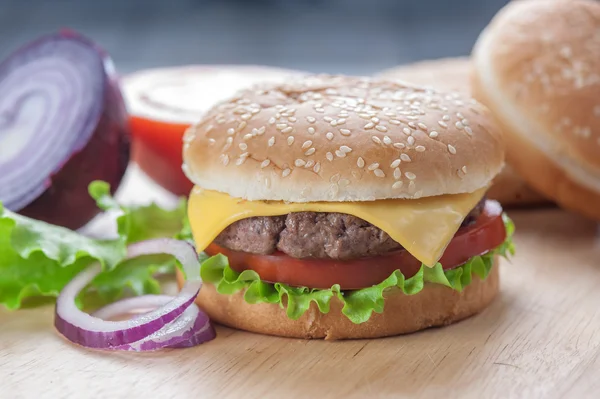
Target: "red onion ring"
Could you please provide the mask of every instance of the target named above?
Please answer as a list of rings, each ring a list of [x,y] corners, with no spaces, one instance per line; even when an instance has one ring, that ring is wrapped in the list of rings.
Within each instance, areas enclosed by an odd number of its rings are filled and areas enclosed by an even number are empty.
[[[200,277],[200,266],[194,247],[183,241],[165,238],[146,241],[130,245],[128,249],[127,258],[156,254],[171,254],[181,263],[188,279],[179,294],[175,297],[161,296],[147,296],[120,301],[104,308],[91,315],[79,310],[75,304],[75,298],[101,271],[101,266],[97,264],[91,266],[75,277],[62,291],[57,301],[55,315],[55,328],[67,339],[82,346],[99,349],[126,350],[141,351],[154,350],[166,347],[178,347],[193,346],[214,338],[215,334],[208,318],[194,303],[202,284]],[[159,308],[125,321],[107,321],[100,317],[110,318],[118,314],[124,314],[136,309],[155,306]]]

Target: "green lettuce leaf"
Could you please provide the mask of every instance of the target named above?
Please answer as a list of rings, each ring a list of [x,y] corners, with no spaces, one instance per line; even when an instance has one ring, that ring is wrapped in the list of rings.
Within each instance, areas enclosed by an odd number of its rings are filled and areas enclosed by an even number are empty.
[[[181,202],[175,210],[164,210],[155,205],[128,207],[119,205],[111,196],[108,184],[94,181],[89,188],[90,194],[95,198],[100,209],[117,211],[117,237],[109,240],[101,240],[87,237],[71,230],[22,216],[5,209],[0,202],[0,304],[11,310],[20,308],[25,299],[37,296],[56,297],[64,286],[78,273],[95,261],[100,262],[104,270],[91,284],[103,300],[112,300],[121,295],[127,287],[136,294],[159,293],[159,286],[153,275],[172,270],[175,263],[171,257],[161,256],[134,259],[123,262],[127,244],[151,238],[176,235],[181,230],[185,216],[185,201]]]
[[[423,265],[415,275],[407,279],[398,269],[382,282],[374,286],[358,290],[348,291],[341,291],[339,285],[334,285],[328,289],[312,289],[305,287],[293,287],[279,283],[272,284],[262,281],[256,272],[248,270],[239,273],[230,268],[227,258],[221,254],[206,259],[201,266],[201,276],[204,281],[213,284],[220,294],[230,295],[244,290],[244,300],[250,304],[261,303],[278,304],[285,309],[288,317],[292,319],[299,319],[309,308],[312,301],[322,313],[329,313],[331,300],[335,295],[343,304],[342,312],[354,323],[359,324],[367,321],[373,312],[382,313],[384,308],[384,293],[393,290],[398,290],[407,295],[418,294],[423,288],[425,283],[440,284],[460,292],[471,283],[473,274],[482,279],[486,279],[493,265],[493,256],[498,255],[508,257],[514,254],[514,245],[512,239],[514,224],[505,214],[503,216],[508,238],[498,247],[482,256],[475,256],[462,266],[449,270],[444,270],[439,262],[432,269]]]

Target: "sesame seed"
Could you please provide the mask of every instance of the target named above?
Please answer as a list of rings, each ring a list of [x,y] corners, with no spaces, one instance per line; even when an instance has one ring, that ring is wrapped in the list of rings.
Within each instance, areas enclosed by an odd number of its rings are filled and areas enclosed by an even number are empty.
[[[380,119],[376,117],[372,117],[371,120],[372,122],[376,124],[379,123]]]
[[[420,190],[416,192],[413,196],[414,199],[417,199],[421,197],[423,192],[424,191]]]
[[[392,144],[392,141],[389,136],[384,136],[383,141],[384,144],[388,145]]]
[[[415,187],[415,185],[414,181],[411,180],[409,183],[409,191],[414,191]]]
[[[289,133],[293,131],[293,127],[289,126],[285,128],[280,131],[285,134]]]
[[[235,129],[231,128],[230,127],[227,131],[228,136],[229,135],[233,135],[235,133]]]
[[[413,129],[417,129],[417,125],[413,122],[408,122],[408,126],[412,128]]]
[[[334,136],[332,132],[328,132],[326,135],[326,138],[331,141],[332,139],[333,141]]]
[[[288,121],[291,122],[296,122],[297,120],[297,118],[295,117],[288,117]]]
[[[342,145],[340,148],[340,150],[346,153],[348,153],[352,152],[352,148],[349,147],[345,145]]]
[[[265,182],[265,186],[268,188],[270,188],[271,184],[271,179],[270,181],[269,177],[265,177],[264,182]]]
[[[271,137],[268,141],[268,146],[271,147],[275,144],[275,137]]]
[[[345,123],[346,121],[346,119],[345,118],[341,118],[337,120],[337,125],[341,125]]]
[[[455,153],[456,155],[456,148],[450,144],[448,144],[447,147],[449,152],[454,155]]]
[[[391,168],[395,168],[399,166],[401,162],[401,159],[397,159],[393,161],[390,165]]]
[[[315,108],[315,112],[322,113],[326,112],[325,111],[324,108]]]
[[[243,140],[248,140],[254,137],[251,133],[247,133],[249,134],[245,134],[243,137]]]
[[[294,142],[295,139],[294,136],[288,136],[287,140],[287,144],[291,146]]]
[[[208,141],[210,146],[214,145],[216,143],[215,139],[209,138]]]
[[[307,130],[310,135],[311,133],[311,135],[315,133],[315,129],[313,127],[309,127]]]
[[[327,152],[326,155],[326,159],[330,161],[333,161],[334,158],[332,153],[331,152]]]
[[[429,137],[431,138],[435,138],[439,136],[437,135],[439,135],[437,131],[432,131],[429,133]]]
[[[308,160],[305,166],[306,169],[307,167],[307,169],[312,167],[315,163],[315,161],[313,160]]]
[[[321,165],[320,162],[316,162],[316,163],[313,168],[313,171],[316,173],[318,173],[320,170]]]
[[[242,151],[246,151],[248,147],[246,143],[241,143],[240,142],[239,147]]]
[[[461,112],[457,112],[456,114],[457,118],[462,119],[464,119],[464,117],[462,113]]]
[[[241,165],[246,161],[247,157],[248,156],[242,156],[243,154],[236,160],[236,166],[240,166]],[[246,154],[248,153],[243,153]]]
[[[370,120],[371,116],[369,114],[365,113],[359,113],[358,116],[363,119]]]
[[[265,160],[261,162],[260,166],[261,168],[265,168],[265,167],[269,166],[270,162],[270,160],[269,159],[265,159]]]
[[[415,142],[415,138],[413,136],[409,136],[407,139],[408,146],[409,145],[413,146]]]
[[[393,147],[400,149],[404,149],[406,147],[404,143],[395,143],[394,142]]]
[[[277,120],[273,117],[271,117],[268,121],[269,124],[271,125],[275,123],[276,121]]]
[[[226,123],[226,119],[224,118],[219,118],[221,119],[217,119],[217,123],[219,124],[223,124]]]
[[[286,177],[291,173],[291,169],[287,168],[282,171],[282,177]]]
[[[359,168],[363,168],[365,165],[364,159],[361,157],[360,156],[357,160],[357,165]]]
[[[395,180],[399,180],[401,177],[401,172],[399,168],[397,166],[394,170],[393,175]]]
[[[261,127],[257,129],[257,134],[259,135],[263,135],[265,133],[266,129],[266,127],[264,126]]]
[[[307,116],[306,118],[309,123],[313,123],[316,122],[316,118],[315,118],[311,116]]]
[[[296,159],[294,163],[296,167],[301,167],[305,165],[307,163],[302,159]]]
[[[379,168],[379,163],[373,163],[368,166],[368,170],[372,171],[378,168]]]
[[[467,172],[467,167],[466,165],[461,168],[461,170],[464,171],[462,172],[466,174]]]
[[[423,123],[422,124],[421,122],[417,124],[418,127],[423,130],[427,130],[427,126]]]
[[[346,157],[346,153],[340,150],[336,150],[335,153],[337,157],[341,158]]]
[[[394,119],[390,119],[389,122],[390,123],[395,125],[399,125],[402,123],[398,120]]]
[[[247,121],[248,120],[252,117],[252,114],[248,113],[246,114],[242,114],[240,118],[243,120]]]
[[[401,181],[397,181],[393,183],[392,188],[395,189],[399,189],[403,186],[403,182]]]
[[[460,130],[461,130],[465,127],[464,126],[461,122],[456,122],[455,125],[456,128]]]
[[[444,121],[448,121],[452,118],[448,115],[443,115],[442,120]]]
[[[317,150],[313,147],[309,149],[305,152],[306,157],[307,156],[309,156],[315,153],[316,151]]]
[[[403,129],[403,133],[407,135],[410,135],[411,134],[411,130],[407,127],[404,127]]]
[[[302,148],[303,149],[309,148],[311,146],[313,142],[310,140],[308,140],[303,143]]]
[[[410,172],[405,172],[404,174],[406,178],[410,179],[408,180],[412,180],[416,179],[416,175],[414,173]]]
[[[231,147],[233,139],[231,138],[233,137],[228,137],[226,141],[226,143],[223,148],[223,152],[224,151],[228,150]]]
[[[468,119],[464,118],[463,117],[462,121],[461,121],[464,126],[468,126],[469,124],[469,123]]]
[[[403,152],[400,156],[400,159],[405,162],[410,162],[412,161],[409,155],[404,153]]]
[[[464,129],[466,133],[470,136],[472,136],[473,133],[471,128],[469,126],[465,126]]]
[[[229,161],[229,156],[227,154],[223,154],[220,156],[221,160],[221,161],[225,166],[228,165]]]
[[[350,130],[346,129],[341,129],[339,130],[341,134],[345,135],[349,135],[351,133]]]
[[[247,122],[245,121],[241,121],[243,122],[240,122],[237,128],[238,131],[242,131],[247,125]]]
[[[385,177],[385,173],[380,169],[376,169],[372,172],[374,172],[375,176],[382,178]]]
[[[333,183],[337,184],[337,183],[340,179],[340,175],[341,174],[338,173],[334,174],[334,175],[330,177],[330,182]]]
[[[427,149],[424,147],[425,146],[419,145],[415,147],[415,150],[418,152],[423,152]]]
[[[350,184],[350,180],[346,179],[341,179],[338,183],[338,185],[343,186],[348,186]]]
[[[442,121],[438,121],[439,126],[444,127],[442,128],[446,128],[449,126],[444,122]]]
[[[381,139],[380,141],[379,137],[375,136],[372,136],[371,138],[373,142],[375,142],[377,144],[382,144]]]
[[[365,124],[363,128],[366,130],[373,129],[371,128],[375,127],[375,124],[371,122],[370,122],[366,124]]]
[[[333,118],[328,116],[325,116],[323,119],[327,122],[332,122],[333,120]]]

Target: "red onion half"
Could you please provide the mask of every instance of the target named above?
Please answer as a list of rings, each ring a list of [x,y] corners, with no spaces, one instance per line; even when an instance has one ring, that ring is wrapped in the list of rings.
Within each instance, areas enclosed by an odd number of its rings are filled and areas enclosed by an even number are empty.
[[[45,36],[19,49],[0,64],[0,199],[6,208],[30,217],[74,229],[81,227],[99,212],[93,199],[87,193],[88,184],[94,180],[108,181],[115,191],[125,172],[129,159],[129,130],[126,111],[110,58],[91,41],[73,31],[63,31],[56,34]]]
[[[149,295],[121,300],[105,307],[91,315],[79,310],[75,303],[75,298],[101,271],[100,265],[92,265],[73,279],[62,291],[57,301],[55,316],[55,326],[60,333],[72,342],[89,348],[119,350],[142,351],[156,350],[167,347],[185,347],[197,345],[215,338],[215,332],[206,314],[201,311],[194,302],[202,284],[200,277],[200,265],[194,248],[186,242],[172,239],[156,239],[129,245],[127,258],[132,258],[143,255],[171,253],[181,264],[188,279],[177,296],[173,297],[162,295]],[[103,319],[112,318],[139,310],[147,310],[151,308],[157,309],[139,315],[129,320],[119,321],[108,321]]]

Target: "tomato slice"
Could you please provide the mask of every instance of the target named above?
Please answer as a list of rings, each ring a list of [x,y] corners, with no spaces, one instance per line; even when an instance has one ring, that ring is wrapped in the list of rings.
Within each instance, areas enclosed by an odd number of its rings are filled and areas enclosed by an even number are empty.
[[[293,286],[303,286],[313,288],[329,288],[335,284],[339,284],[342,290],[360,289],[378,284],[387,278],[396,270],[400,270],[407,278],[416,275],[422,264],[404,249],[377,256],[343,261],[339,260],[307,258],[300,259],[291,257],[281,252],[265,255],[255,254],[229,250],[213,243],[204,251],[210,255],[221,253],[228,257],[231,268],[239,272],[249,269],[257,272],[263,281],[284,283]],[[474,256],[483,254],[500,245],[507,238],[502,216],[502,208],[498,202],[487,200],[482,213],[474,224],[460,229],[448,245],[440,261],[444,269],[451,269],[463,264]]]

